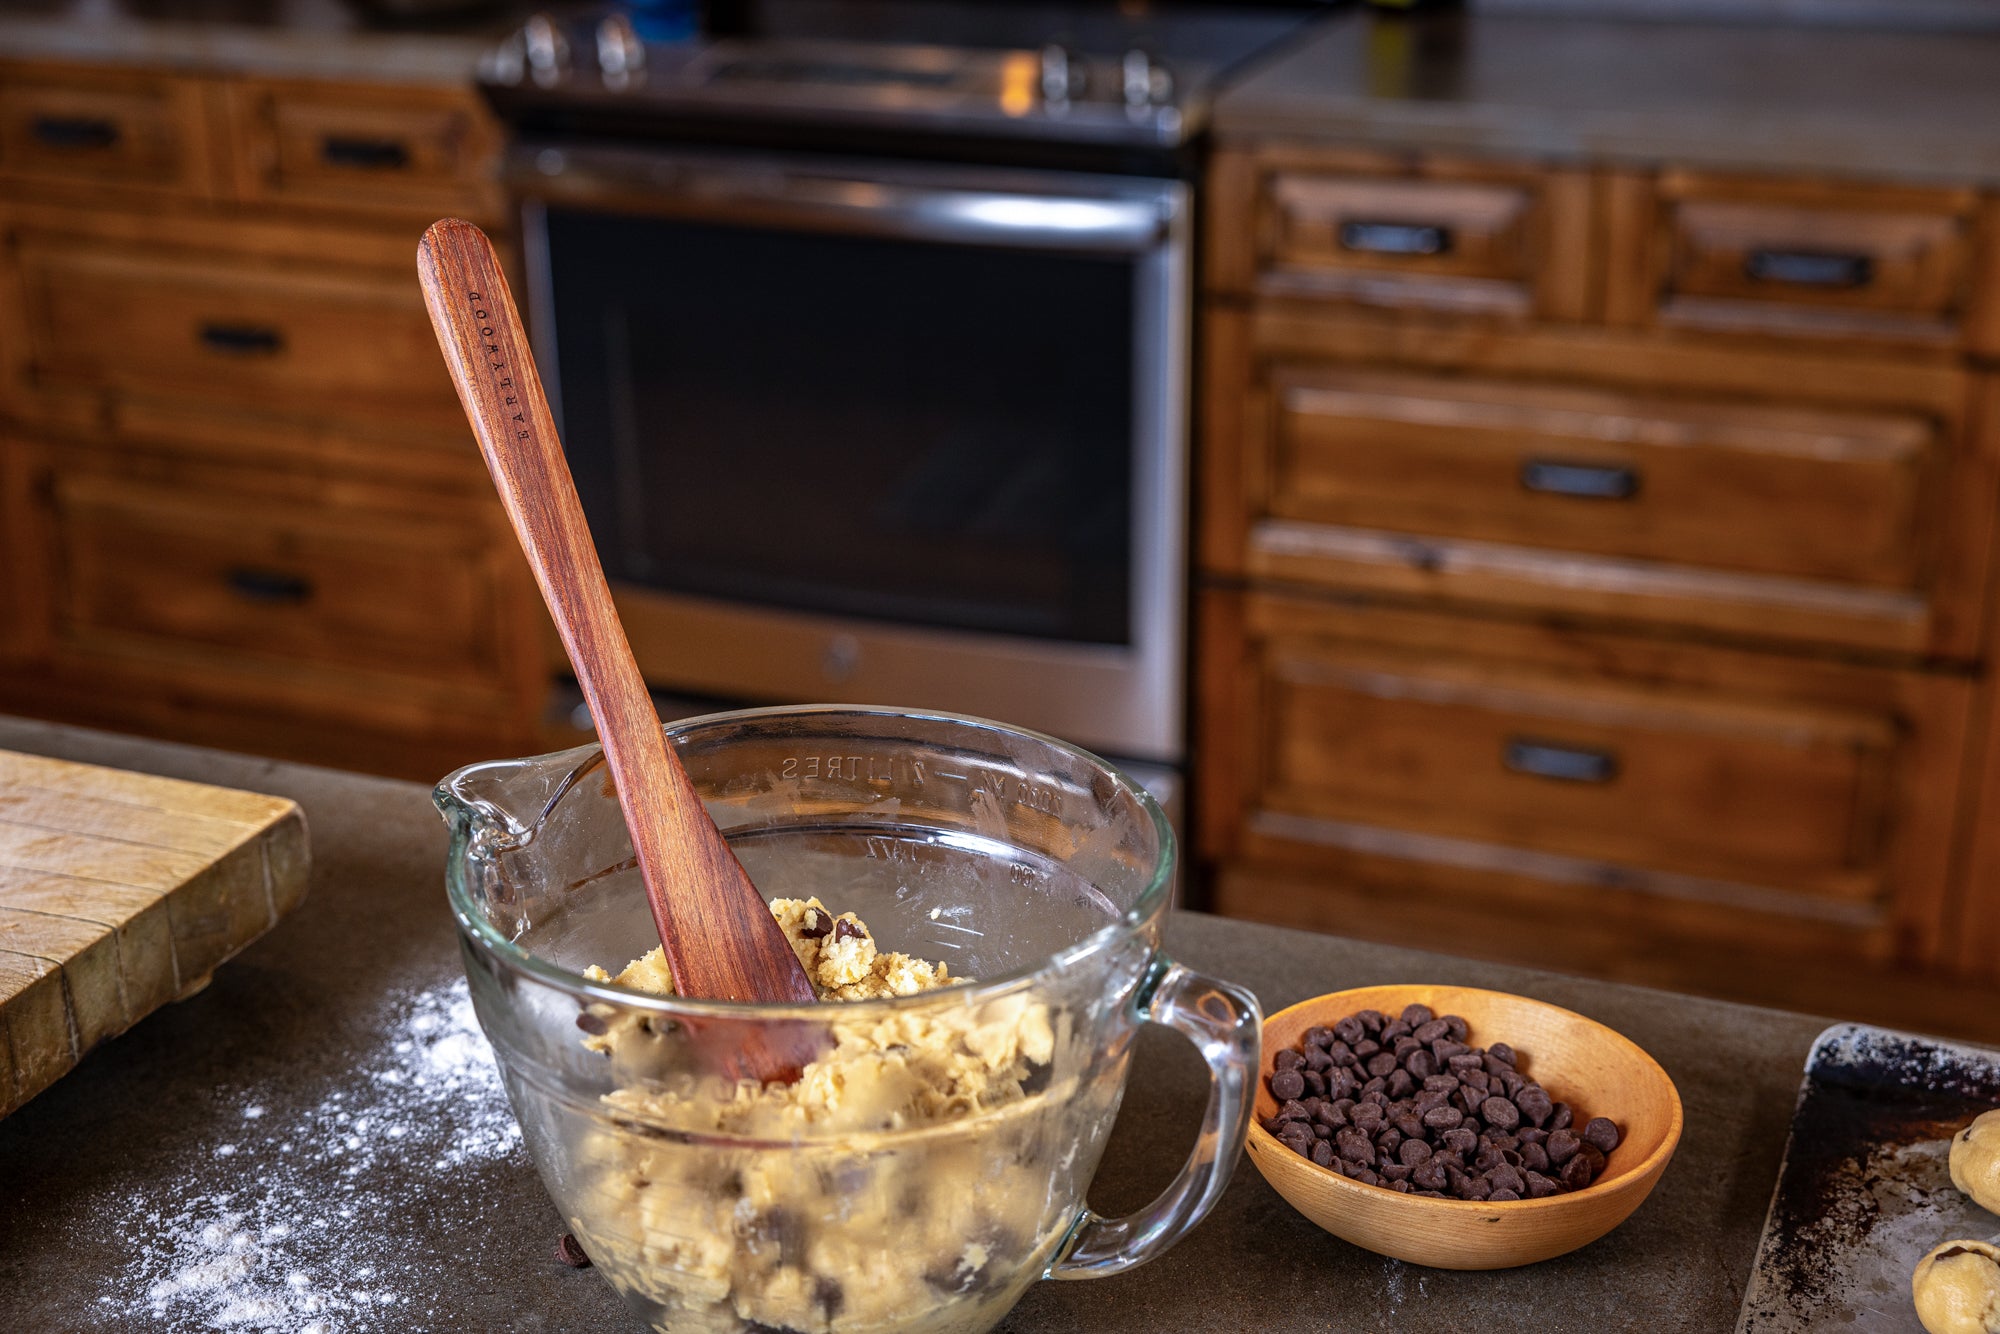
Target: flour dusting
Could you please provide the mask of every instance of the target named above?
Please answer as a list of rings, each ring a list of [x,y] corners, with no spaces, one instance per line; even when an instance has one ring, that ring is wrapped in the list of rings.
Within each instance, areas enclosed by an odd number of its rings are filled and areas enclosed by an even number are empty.
[[[251,1090],[223,1091],[227,1131],[200,1152],[212,1166],[184,1173],[184,1189],[170,1204],[125,1217],[120,1230],[130,1258],[98,1300],[100,1312],[144,1319],[150,1329],[176,1332],[282,1330],[305,1334],[413,1327],[431,1309],[440,1257],[420,1255],[398,1225],[438,1212],[452,1193],[439,1174],[512,1159],[526,1165],[518,1129],[462,979],[392,1001],[380,1017],[381,1043],[358,1058],[349,1078],[296,1118],[270,1112]]]

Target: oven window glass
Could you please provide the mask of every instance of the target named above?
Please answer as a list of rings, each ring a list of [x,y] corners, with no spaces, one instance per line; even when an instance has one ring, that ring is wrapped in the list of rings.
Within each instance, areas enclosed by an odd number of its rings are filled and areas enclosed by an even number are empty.
[[[669,590],[804,611],[958,629],[1112,644],[1129,643],[1135,261],[745,228],[551,210],[546,219],[563,426],[580,493],[611,577]]]

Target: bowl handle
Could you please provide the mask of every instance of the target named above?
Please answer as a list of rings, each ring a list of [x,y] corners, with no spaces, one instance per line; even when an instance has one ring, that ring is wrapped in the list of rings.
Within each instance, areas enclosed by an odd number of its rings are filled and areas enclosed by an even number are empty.
[[[1244,988],[1195,972],[1163,956],[1156,960],[1136,999],[1138,1019],[1174,1029],[1193,1042],[1209,1065],[1212,1084],[1199,1136],[1179,1175],[1160,1196],[1137,1212],[1112,1220],[1085,1209],[1045,1277],[1060,1279],[1096,1278],[1123,1272],[1162,1254],[1208,1213],[1227,1185],[1241,1152],[1255,1093],[1254,1074],[1259,1069],[1261,1014],[1257,999]]]

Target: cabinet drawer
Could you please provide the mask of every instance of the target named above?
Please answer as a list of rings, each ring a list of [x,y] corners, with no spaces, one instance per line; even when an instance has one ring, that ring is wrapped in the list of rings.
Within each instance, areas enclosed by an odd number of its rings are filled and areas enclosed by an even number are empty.
[[[347,671],[356,690],[370,677],[428,678],[485,687],[500,675],[493,544],[483,530],[361,511],[315,510],[86,474],[58,474],[54,498],[59,580],[56,636],[63,649],[214,665],[212,689],[229,689],[228,678],[285,660]]]
[[[1204,837],[1231,857],[1390,855],[1427,863],[1878,928],[1942,900],[1969,683],[1956,678],[1802,662],[1753,654],[1274,597],[1215,594],[1207,599],[1202,734],[1225,811]]]
[[[1622,558],[1903,589],[1915,587],[1923,566],[1922,511],[1942,453],[1933,423],[1913,415],[1815,412],[1682,397],[1672,399],[1525,384],[1279,365],[1271,372],[1270,515],[1280,519],[1511,543]]]
[[[1613,273],[1645,274],[1650,292],[1623,291],[1614,276],[1611,302],[1613,319],[1651,316],[1671,326],[1935,343],[1953,342],[1971,295],[1977,199],[1973,192],[1749,182],[1686,173],[1666,173],[1660,180],[1650,202],[1651,224],[1641,226],[1646,254],[1613,253]]]
[[[1317,296],[1371,305],[1431,307],[1514,317],[1583,318],[1590,250],[1589,191],[1584,177],[1569,173],[1439,162],[1406,163],[1360,157],[1274,151],[1226,155],[1227,190],[1218,187],[1212,258],[1216,281],[1269,294]],[[1226,216],[1236,208],[1248,208],[1247,217]]]
[[[247,81],[233,86],[230,94],[240,145],[239,191],[248,199],[298,202],[345,208],[462,212],[489,217],[499,206],[492,174],[500,139],[492,121],[476,97],[462,90]]]
[[[146,253],[95,245],[48,244],[39,239],[20,252],[33,374],[37,384],[199,398],[324,415],[369,415],[427,411],[447,421],[456,403],[414,281],[329,266],[320,271],[183,252]]]
[[[53,70],[48,67],[0,64],[0,177],[79,181],[207,192],[210,160],[199,86],[191,81],[113,71]]]

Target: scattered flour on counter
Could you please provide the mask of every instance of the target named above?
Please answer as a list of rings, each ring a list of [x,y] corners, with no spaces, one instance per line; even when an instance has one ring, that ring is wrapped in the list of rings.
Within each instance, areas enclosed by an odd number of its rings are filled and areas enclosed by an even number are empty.
[[[416,1327],[435,1290],[437,1265],[448,1257],[423,1257],[396,1225],[434,1213],[449,1194],[447,1175],[483,1163],[527,1158],[487,1042],[478,1027],[463,979],[391,1002],[381,1017],[382,1043],[356,1060],[351,1078],[296,1118],[274,1113],[243,1095],[228,1140],[208,1149],[212,1167],[187,1171],[184,1190],[170,1206],[130,1213],[119,1226],[131,1258],[99,1300],[99,1310],[161,1331],[276,1330],[307,1334]]]

